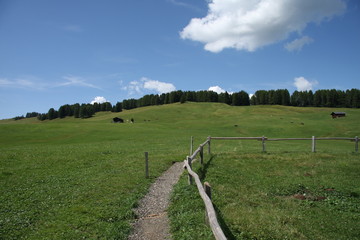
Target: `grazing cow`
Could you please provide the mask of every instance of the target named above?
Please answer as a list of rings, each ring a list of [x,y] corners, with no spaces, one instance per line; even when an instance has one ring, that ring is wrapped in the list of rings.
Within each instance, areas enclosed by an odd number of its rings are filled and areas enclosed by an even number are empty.
[[[116,117],[114,118],[113,119],[113,123],[122,123],[125,121],[123,119]]]
[[[333,112],[329,115],[332,115],[333,120],[335,118],[341,117],[345,117],[346,115],[346,113],[344,112]]]

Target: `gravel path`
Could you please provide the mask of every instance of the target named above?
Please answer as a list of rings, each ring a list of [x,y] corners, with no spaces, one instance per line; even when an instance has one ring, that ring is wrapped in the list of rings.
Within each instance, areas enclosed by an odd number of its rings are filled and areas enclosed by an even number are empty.
[[[167,209],[169,205],[170,198],[170,194],[173,188],[173,185],[178,182],[179,178],[183,171],[183,162],[178,162],[173,164],[170,168],[151,185],[149,191],[141,201],[140,200],[139,206],[135,211],[138,217],[137,221],[133,225],[133,231],[128,240],[148,240],[171,239],[169,223],[167,213]]]

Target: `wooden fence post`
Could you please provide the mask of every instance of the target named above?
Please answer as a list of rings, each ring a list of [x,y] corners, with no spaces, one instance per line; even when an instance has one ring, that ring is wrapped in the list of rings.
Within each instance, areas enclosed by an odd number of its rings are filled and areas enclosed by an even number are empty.
[[[262,136],[262,151],[265,152],[266,152],[265,138],[265,136]]]
[[[208,140],[208,154],[211,154],[211,138],[209,135]]]
[[[148,156],[148,152],[145,152],[145,177],[148,178],[149,178],[149,171]]]
[[[203,164],[203,147],[204,146],[200,145],[200,162],[202,166]]]
[[[193,178],[189,172],[188,177],[188,181],[189,185],[192,185],[193,181]],[[191,167],[192,163],[191,164],[192,160],[191,157],[187,156],[187,158],[188,164],[191,169],[192,165]]]
[[[357,135],[355,138],[355,152],[358,152],[358,146],[359,138]]]
[[[209,183],[207,182],[204,183],[204,188],[205,192],[210,199],[210,201],[212,197],[211,196],[211,187]],[[207,225],[210,225],[208,215],[206,209],[205,210],[205,221]]]
[[[193,144],[194,140],[193,136],[191,136],[190,149],[190,157],[193,153]]]
[[[312,152],[316,152],[316,140],[315,136],[312,136]]]

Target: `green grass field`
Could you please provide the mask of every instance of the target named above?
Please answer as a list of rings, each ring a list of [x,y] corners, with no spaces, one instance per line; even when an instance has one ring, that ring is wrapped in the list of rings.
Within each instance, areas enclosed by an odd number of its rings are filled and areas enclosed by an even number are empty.
[[[204,168],[198,167],[198,172],[204,181],[210,182],[213,190],[213,201],[223,227],[229,239],[359,239],[360,228],[359,224],[360,218],[360,185],[359,167],[360,155],[351,153],[275,153],[234,153],[215,154],[207,161]],[[183,180],[176,189],[180,189],[179,195],[185,195],[187,199],[181,199],[184,203],[192,198],[181,192],[188,188],[187,183]],[[201,213],[199,221],[203,221],[204,211],[190,208],[191,214]]]
[[[217,103],[186,103],[140,108],[119,113],[99,113],[94,117],[86,120],[70,118],[42,122],[32,119],[0,121],[0,239],[77,239],[82,238],[99,239],[125,239],[130,230],[130,223],[135,217],[131,210],[145,193],[150,183],[175,161],[182,161],[189,152],[190,136],[195,136],[195,144],[200,144],[209,136],[310,137],[314,135],[320,137],[353,137],[360,134],[360,109],[301,108],[270,106],[233,107]],[[353,200],[356,205],[360,191],[356,185],[359,181],[358,170],[359,155],[353,153],[354,142],[318,142],[316,154],[311,154],[311,142],[268,142],[266,155],[261,153],[261,143],[256,141],[236,142],[216,141],[212,145],[214,156],[203,171],[203,178],[214,185],[214,201],[229,234],[235,238],[283,238],[287,236],[300,239],[320,236],[324,232],[304,234],[314,223],[305,221],[300,225],[304,211],[309,207],[309,216],[318,216],[317,211],[325,211],[330,203],[323,201],[297,201],[290,196],[307,189],[316,197],[321,184],[336,191],[326,193]],[[204,215],[201,201],[194,186],[187,186],[185,176],[176,187],[170,212],[175,239],[211,239],[211,231],[204,228]],[[265,205],[288,203],[298,209],[293,218],[286,211],[277,213],[281,219],[269,228],[264,227],[274,220],[270,220],[261,225],[258,216],[276,214],[263,209],[263,202],[259,200],[266,192]],[[310,169],[296,168],[301,162],[320,161],[325,164],[319,172],[309,163]],[[149,152],[151,179],[144,179],[144,151]],[[110,120],[116,116],[126,119],[134,118],[136,123],[114,124]],[[347,117],[333,120],[330,116],[331,111],[347,111]],[[253,210],[247,202],[241,201],[245,193],[255,196]],[[344,229],[339,227],[325,236],[342,236]],[[283,221],[288,229],[282,236],[276,228]],[[356,215],[341,214],[342,220],[357,221]],[[345,231],[355,236],[360,229],[353,225]],[[275,174],[290,176],[285,182],[279,177],[271,178]],[[265,175],[266,181],[262,178],[264,169],[270,168],[274,170]],[[253,171],[254,180],[245,177]],[[230,188],[237,193],[227,197]],[[247,214],[245,221],[243,214],[251,211],[254,215]],[[196,209],[186,211],[188,205]],[[307,177],[302,175],[308,172],[313,175]],[[324,174],[329,168],[329,176]],[[337,175],[340,168],[343,173]],[[285,172],[278,173],[282,168]],[[238,188],[245,189],[242,193]]]

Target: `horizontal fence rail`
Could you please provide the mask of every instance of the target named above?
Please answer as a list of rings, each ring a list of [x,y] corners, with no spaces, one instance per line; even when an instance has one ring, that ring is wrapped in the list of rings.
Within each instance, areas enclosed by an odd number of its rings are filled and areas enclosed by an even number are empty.
[[[268,138],[264,137],[210,137],[210,139],[219,140],[263,140],[263,138],[266,139]]]
[[[318,137],[312,136],[312,138],[269,138],[264,136],[262,137],[210,137],[209,136],[208,141],[213,140],[257,140],[262,141],[263,149],[264,153],[265,151],[265,142],[268,141],[282,141],[303,140],[311,140],[312,142],[312,152],[316,152],[316,141],[321,140],[343,140],[355,142],[355,152],[358,152],[358,148],[359,138],[357,135],[355,138],[341,137]]]

